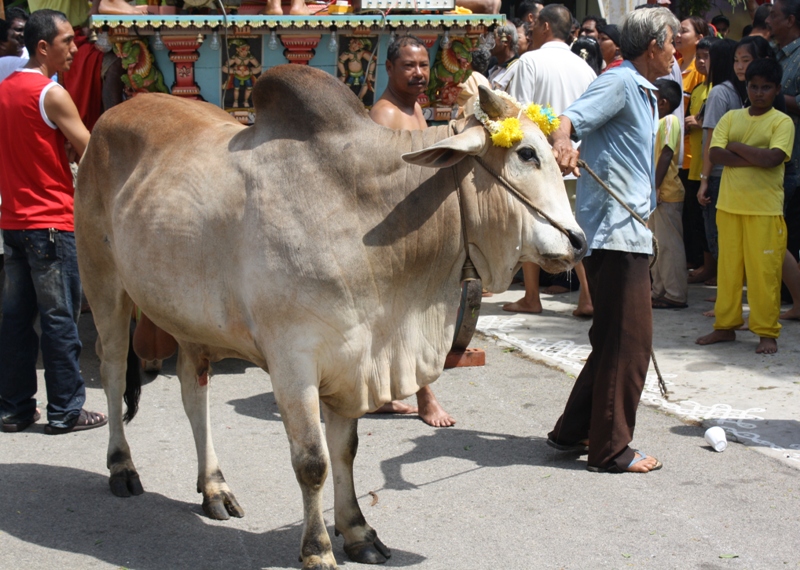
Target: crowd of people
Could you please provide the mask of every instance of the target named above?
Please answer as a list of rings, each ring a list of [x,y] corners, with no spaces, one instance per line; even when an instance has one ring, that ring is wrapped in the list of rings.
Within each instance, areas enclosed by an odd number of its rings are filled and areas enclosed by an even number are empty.
[[[780,0],[757,7],[739,42],[729,38],[730,21],[720,14],[708,20],[694,14],[683,19],[674,37],[676,52],[669,72],[655,84],[660,117],[656,142],[654,175],[657,201],[648,223],[660,246],[651,271],[651,308],[656,309],[687,309],[690,284],[718,285],[721,299],[705,315],[714,319],[714,333],[696,339],[699,345],[734,340],[736,329],[748,329],[760,337],[757,353],[775,353],[782,320],[800,320],[800,270],[797,265],[800,248],[800,196],[796,196],[798,151],[794,140],[785,161],[768,167],[761,162],[726,164],[714,147],[716,126],[728,112],[743,109],[756,116],[746,74],[751,63],[764,59],[778,63],[782,71],[772,109],[790,121],[783,127],[794,126],[800,114],[796,98],[800,84],[800,21],[800,4],[792,0]],[[595,79],[624,63],[622,44],[626,41],[619,27],[591,14],[579,21],[563,6],[524,0],[514,7],[514,18],[495,30],[490,63],[484,74],[493,88],[503,90],[522,102],[548,102],[558,114],[584,94]],[[744,238],[726,231],[723,244],[719,231],[719,211],[738,215],[779,216],[786,224],[786,230],[775,229],[788,243],[780,249],[780,268],[772,259],[767,281],[759,285],[765,271],[751,252],[769,242],[753,240],[750,232]],[[524,297],[502,307],[509,312],[541,313],[540,287],[549,294],[566,293],[573,285],[557,276],[544,276],[532,262],[523,265]],[[781,187],[758,188],[751,182],[746,182],[747,191],[758,193],[753,202],[718,201],[721,193],[728,196],[742,179],[762,181],[760,167],[780,171]],[[594,313],[593,295],[582,263],[575,270],[580,293],[574,316],[591,318]],[[737,296],[746,282],[751,315],[743,320],[741,302],[732,306],[728,294]],[[743,264],[731,266],[729,258],[737,238],[750,249],[737,253]],[[573,204],[576,190],[574,177],[568,174],[564,181]],[[774,124],[752,122],[754,129],[777,128]],[[770,196],[781,205],[766,207]],[[780,302],[792,306],[781,313]],[[775,138],[762,144],[778,144]]]
[[[747,35],[738,42],[728,38],[728,19],[690,16],[680,21],[668,8],[647,4],[629,14],[619,27],[593,15],[578,22],[565,6],[524,0],[513,8],[516,18],[495,29],[486,47],[473,53],[474,73],[464,91],[473,95],[479,84],[506,92],[521,104],[549,104],[561,122],[549,137],[578,221],[587,236],[590,253],[575,269],[581,292],[574,316],[594,319],[590,335],[592,351],[547,442],[559,451],[588,452],[588,469],[599,472],[648,472],[661,467],[661,461],[631,448],[636,412],[650,361],[653,309],[686,309],[689,283],[717,284],[713,332],[696,339],[700,345],[731,341],[744,326],[760,337],[756,353],[776,353],[781,319],[800,319],[800,197],[797,193],[800,144],[795,126],[800,110],[800,0],[780,0],[757,9]],[[36,405],[36,359],[41,345],[48,396],[46,433],[58,434],[105,425],[105,415],[85,410],[77,321],[81,306],[72,221],[72,181],[68,162],[81,156],[90,136],[71,97],[52,77],[69,69],[76,50],[73,28],[64,14],[47,9],[28,14],[10,10],[0,25],[0,136],[0,226],[3,235],[6,276],[0,332],[0,411],[3,431],[22,431],[40,418]],[[376,122],[395,129],[420,129],[426,126],[417,98],[425,91],[429,78],[429,55],[423,43],[412,36],[400,36],[389,46],[386,67],[389,85],[370,113]],[[418,394],[418,409],[395,401],[383,411],[419,413],[430,425],[445,427],[455,423],[428,388]],[[541,313],[540,280],[544,272],[532,262],[523,264],[525,297],[502,308],[515,312]],[[594,178],[579,175],[578,156],[615,190],[625,207],[615,202]],[[743,319],[741,290],[747,284],[750,322]],[[571,284],[551,280],[546,293],[564,292]],[[781,314],[781,281],[792,307]],[[37,313],[41,318],[41,340],[32,327]],[[37,156],[36,168],[25,168],[29,156]],[[651,241],[654,234],[659,245],[657,256]]]
[[[505,91],[522,103],[550,103],[560,116],[562,126],[550,138],[565,174],[565,185],[590,246],[590,253],[576,271],[580,294],[575,316],[595,318],[590,333],[592,352],[547,443],[560,451],[587,452],[590,471],[649,472],[662,466],[658,460],[630,448],[638,403],[648,366],[651,346],[653,309],[687,309],[690,283],[717,285],[714,309],[703,314],[714,318],[713,331],[695,340],[702,345],[736,340],[736,331],[747,328],[759,338],[756,353],[775,354],[782,319],[800,320],[800,272],[798,268],[800,197],[796,195],[799,134],[794,127],[800,114],[800,0],[782,0],[757,8],[740,41],[728,38],[731,23],[722,15],[708,21],[694,14],[679,21],[670,11],[657,5],[639,6],[619,27],[591,14],[578,23],[564,6],[524,0],[515,10],[517,18],[496,29],[486,78],[493,88]],[[502,308],[512,312],[541,313],[540,286],[546,283],[534,263],[523,264],[524,297]],[[640,225],[587,175],[574,182],[578,154],[648,225]],[[746,284],[749,320],[743,319],[742,290]],[[545,288],[549,294],[567,291],[564,282]],[[658,244],[657,256],[651,248],[651,231]],[[781,314],[782,284],[784,302],[793,306]]]

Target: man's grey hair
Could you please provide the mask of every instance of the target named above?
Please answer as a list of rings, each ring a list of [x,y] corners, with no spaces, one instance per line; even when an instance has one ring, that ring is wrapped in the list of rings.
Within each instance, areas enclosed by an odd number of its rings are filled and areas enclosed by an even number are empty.
[[[654,8],[643,10],[636,10],[632,12],[625,18],[621,34],[621,42],[620,49],[624,60],[633,60],[645,53],[651,41],[655,39],[657,47],[664,49],[667,37],[667,29],[672,28],[673,38],[680,32],[680,22],[672,12],[665,8]]]
[[[510,47],[515,54],[518,54],[518,47],[519,39],[516,26],[512,22],[508,21],[504,25],[495,29],[495,35],[498,39],[505,35],[510,42]]]

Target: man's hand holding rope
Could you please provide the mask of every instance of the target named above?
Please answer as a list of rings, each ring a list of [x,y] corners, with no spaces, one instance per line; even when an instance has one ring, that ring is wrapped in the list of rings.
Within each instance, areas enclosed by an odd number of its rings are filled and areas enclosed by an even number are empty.
[[[580,176],[577,162],[579,157],[579,152],[573,147],[571,139],[572,129],[572,124],[568,117],[561,115],[559,118],[560,123],[558,128],[550,134],[550,140],[557,163],[563,175],[572,174],[576,176]]]

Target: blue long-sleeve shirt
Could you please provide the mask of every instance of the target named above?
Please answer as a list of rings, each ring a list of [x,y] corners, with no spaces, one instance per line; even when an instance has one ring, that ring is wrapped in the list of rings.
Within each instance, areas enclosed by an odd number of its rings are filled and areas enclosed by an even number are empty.
[[[576,138],[581,141],[581,157],[622,200],[646,221],[656,206],[654,147],[658,124],[658,114],[655,87],[642,76],[629,61],[624,61],[621,65],[602,74],[589,87],[587,91],[563,112],[572,122]],[[652,254],[652,233],[638,222],[587,174],[583,173],[578,182],[576,197],[576,219],[586,235],[589,248]]]

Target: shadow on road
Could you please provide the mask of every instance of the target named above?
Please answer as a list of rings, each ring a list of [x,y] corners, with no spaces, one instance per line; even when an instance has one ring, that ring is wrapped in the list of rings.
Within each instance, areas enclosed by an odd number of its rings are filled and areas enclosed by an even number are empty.
[[[217,568],[257,569],[268,568],[299,568],[298,557],[302,526],[301,522],[260,533],[231,527],[231,523],[212,521],[203,517],[200,505],[187,503],[149,492],[137,497],[122,499],[110,495],[106,477],[91,472],[56,466],[25,463],[21,464],[0,464],[0,481],[4,490],[0,495],[0,530],[22,541],[50,549],[89,556],[117,567],[147,570]],[[423,556],[394,549],[392,558],[386,566],[414,566],[425,560]],[[334,544],[334,553],[340,563],[344,561],[341,538],[333,539],[333,528],[328,528]]]
[[[560,453],[547,446],[545,438],[533,437],[522,437],[505,434],[447,428],[436,430],[429,435],[420,436],[410,440],[415,447],[404,454],[382,461],[381,467],[385,480],[385,488],[399,490],[416,489],[418,485],[403,478],[402,466],[447,457],[461,459],[475,463],[477,468],[498,468],[517,465],[532,466],[549,466],[560,469],[571,470],[584,470],[586,466],[585,456],[579,456],[575,453]]]

